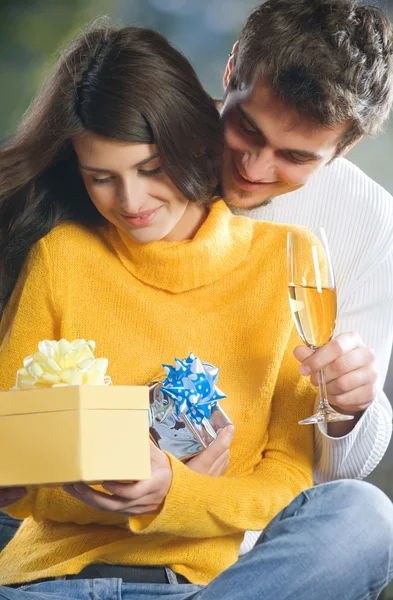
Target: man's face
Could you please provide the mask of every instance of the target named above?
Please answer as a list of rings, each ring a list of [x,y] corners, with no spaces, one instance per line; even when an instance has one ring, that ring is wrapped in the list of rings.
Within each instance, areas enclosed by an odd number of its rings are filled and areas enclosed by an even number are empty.
[[[257,83],[251,89],[240,92],[235,91],[228,94],[221,111],[225,130],[225,147],[222,180],[223,194],[229,205],[244,209],[250,209],[268,203],[273,197],[296,190],[302,186],[324,165],[334,157],[338,142],[348,126],[344,123],[329,129],[318,127],[302,118],[293,110],[289,109],[275,97],[270,88],[262,83]]]

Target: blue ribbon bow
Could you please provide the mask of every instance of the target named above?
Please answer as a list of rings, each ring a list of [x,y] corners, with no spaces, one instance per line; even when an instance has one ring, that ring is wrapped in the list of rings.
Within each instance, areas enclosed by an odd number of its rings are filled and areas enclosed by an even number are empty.
[[[216,385],[219,369],[208,363],[202,362],[191,353],[186,360],[175,359],[175,366],[167,365],[162,365],[168,377],[163,382],[160,391],[168,397],[173,400],[176,413],[178,416],[184,414],[192,420],[199,424],[206,418],[210,418],[212,409],[215,407],[220,399],[226,398],[226,396]]]

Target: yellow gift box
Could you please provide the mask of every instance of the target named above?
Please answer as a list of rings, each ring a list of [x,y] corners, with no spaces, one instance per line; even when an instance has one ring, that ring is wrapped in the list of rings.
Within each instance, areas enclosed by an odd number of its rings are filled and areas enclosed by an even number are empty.
[[[99,386],[86,385],[16,391],[0,392],[0,448],[2,459],[0,470],[0,487],[55,484],[78,481],[95,482],[110,480],[124,481],[146,479],[150,477],[150,458],[148,413],[149,405],[149,391],[147,386]]]

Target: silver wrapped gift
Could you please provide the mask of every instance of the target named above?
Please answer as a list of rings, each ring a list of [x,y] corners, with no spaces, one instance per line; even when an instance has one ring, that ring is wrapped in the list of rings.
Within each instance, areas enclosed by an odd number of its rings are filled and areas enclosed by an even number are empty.
[[[175,366],[163,365],[167,377],[161,381],[150,382],[150,408],[149,413],[151,438],[161,450],[167,451],[179,459],[185,461],[203,451],[217,436],[218,430],[232,423],[218,404],[219,400],[226,397],[216,386],[219,369],[208,363],[203,363],[191,353],[188,358],[184,360],[175,359]]]

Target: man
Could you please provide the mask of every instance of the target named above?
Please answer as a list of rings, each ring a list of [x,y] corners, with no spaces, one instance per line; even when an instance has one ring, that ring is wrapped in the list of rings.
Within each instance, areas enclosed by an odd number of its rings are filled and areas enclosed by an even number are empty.
[[[236,211],[256,219],[299,224],[309,227],[323,226],[327,233],[336,273],[339,305],[335,339],[314,354],[304,346],[295,350],[295,357],[302,362],[301,372],[317,384],[317,370],[325,366],[329,401],[340,411],[355,414],[354,420],[316,427],[316,452],[315,481],[321,482],[344,477],[364,478],[373,470],[384,454],[391,436],[392,410],[382,388],[386,375],[393,338],[393,202],[389,194],[343,157],[365,134],[374,135],[381,127],[388,115],[392,102],[393,78],[391,26],[386,16],[376,7],[367,7],[349,0],[269,0],[252,11],[231,54],[224,75],[225,95],[221,111],[226,133],[226,149],[223,173],[223,195]],[[380,380],[374,381],[377,368]]]
[[[312,488],[301,494],[268,525],[256,548],[202,589],[190,588],[181,583],[176,592],[165,586],[138,586],[129,596],[158,598],[163,595],[184,599],[207,600],[219,598],[249,600],[256,598],[277,599],[310,598],[314,600],[334,598],[375,598],[392,576],[393,566],[389,556],[393,554],[393,511],[390,501],[376,488],[362,482],[334,482]],[[314,365],[317,357],[331,366],[327,369],[330,398],[339,409],[359,413],[353,432],[366,421],[371,407],[375,406],[373,353],[347,333],[341,337],[339,343],[331,344],[311,357],[305,349],[297,351],[303,367],[310,366],[313,373],[319,365]],[[251,153],[247,146],[243,152],[229,136],[237,126],[232,120],[246,113],[256,87],[253,79],[248,93],[246,85],[241,86],[239,97],[237,88],[229,89],[225,101],[223,114],[226,121],[228,147],[226,168],[224,174],[224,189],[229,202],[235,204],[234,195],[229,192],[237,186],[228,184],[232,168],[240,166],[240,177],[252,179],[252,174],[246,174],[247,161],[236,162],[241,156],[247,158]],[[277,19],[288,26],[293,17],[285,18],[285,9],[292,4],[299,17],[295,38],[299,33],[300,25],[305,21],[314,36],[336,8],[343,11],[345,23],[351,20],[353,3],[346,0],[328,3],[321,0],[275,0],[266,6],[278,11]],[[115,497],[102,496],[84,485],[68,492],[95,508],[132,515],[140,499],[133,494],[128,497],[119,484],[111,489]],[[144,495],[154,494],[154,508],[159,512],[164,505],[172,477],[165,455],[154,450],[152,480],[143,483]],[[90,581],[82,579],[77,592],[101,594],[112,598],[119,597],[119,580]],[[294,149],[316,154],[328,149],[321,161],[333,158],[341,136],[346,130],[342,120],[333,140],[318,140],[311,150],[308,146]],[[38,599],[44,596],[37,588],[1,591],[6,599],[17,600],[36,590]],[[264,181],[258,176],[256,187],[245,191],[268,189],[277,179]],[[344,391],[340,390],[349,365],[349,372],[360,370]],[[269,85],[260,99],[266,111],[270,106]],[[207,507],[206,513],[216,528],[223,525]],[[380,37],[391,35],[389,23],[385,23]],[[191,505],[185,501],[178,504],[178,515]],[[344,366],[334,365],[341,348]],[[191,535],[197,537],[201,535],[201,524],[197,524]],[[241,492],[239,488],[239,512],[242,508]],[[317,27],[310,14],[318,15]],[[338,376],[332,377],[333,368],[337,368]],[[330,435],[344,432],[330,429]],[[334,451],[336,441],[328,439]],[[270,191],[277,195],[282,186]],[[353,437],[351,431],[344,439]],[[315,137],[309,133],[307,140]],[[358,384],[363,376],[363,385]]]
[[[374,135],[383,125],[392,104],[393,77],[391,24],[379,9],[351,1],[267,0],[251,13],[230,55],[224,77],[225,94],[221,112],[225,127],[226,148],[222,181],[223,195],[235,211],[255,219],[298,224],[311,228],[323,225],[327,233],[336,274],[339,304],[335,339],[314,354],[304,346],[296,348],[295,357],[302,362],[301,369],[317,385],[317,371],[325,366],[329,401],[338,411],[354,413],[354,420],[315,427],[315,481],[320,483],[341,478],[364,478],[376,467],[387,449],[392,434],[392,410],[383,390],[393,338],[393,202],[389,194],[343,157],[365,134]],[[249,550],[257,538],[257,532],[248,532],[240,552]],[[375,368],[380,378],[375,382]]]

